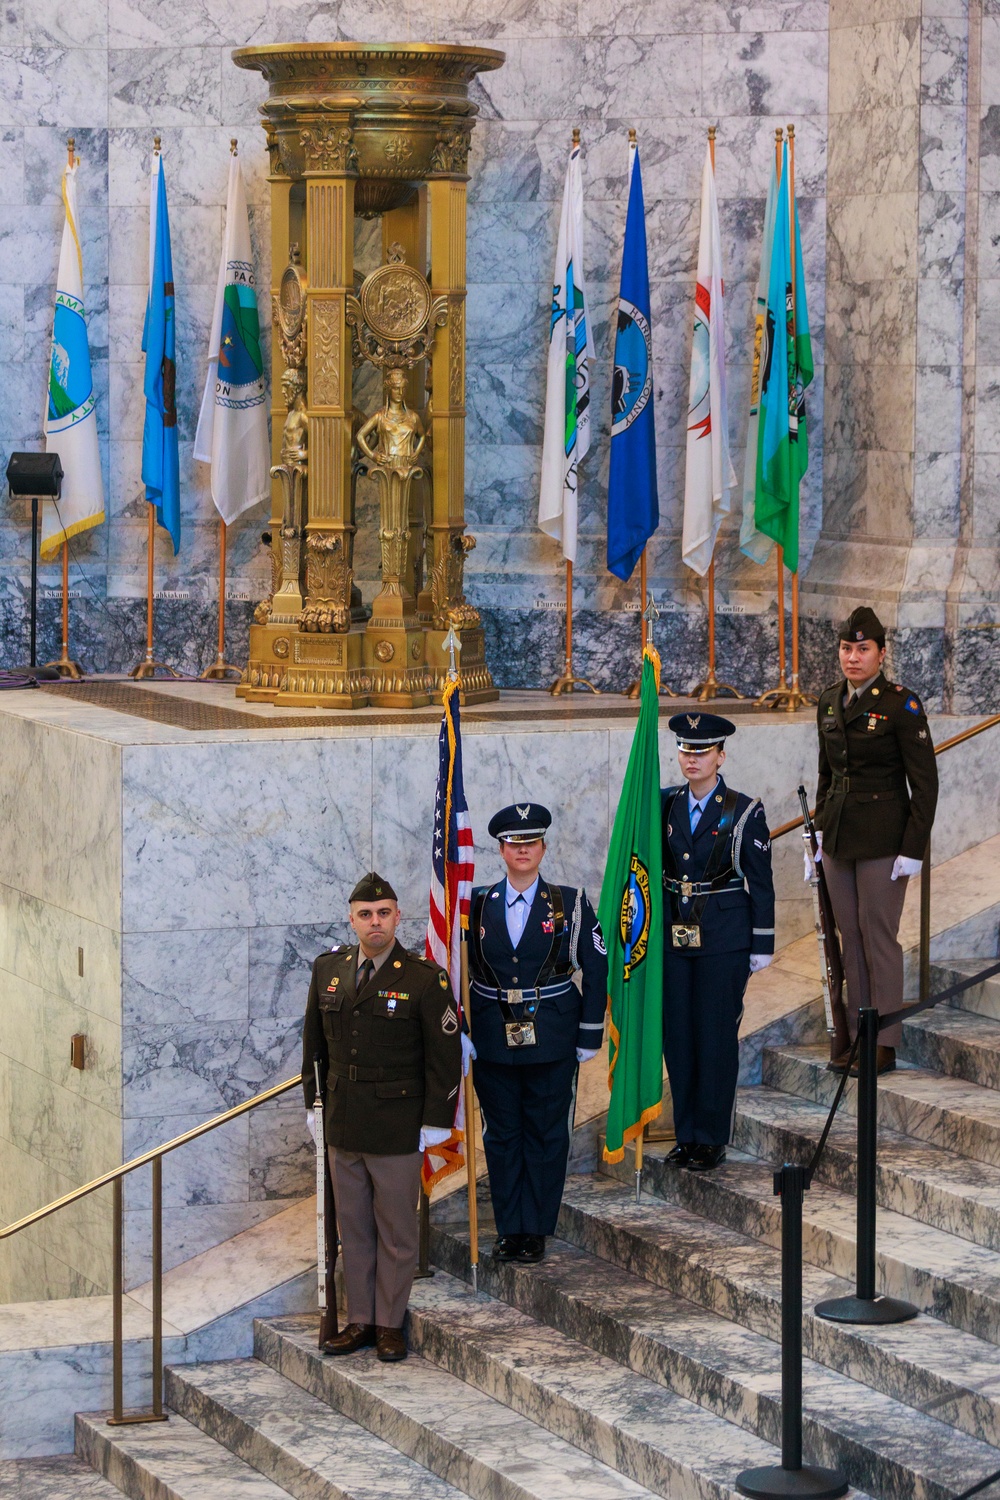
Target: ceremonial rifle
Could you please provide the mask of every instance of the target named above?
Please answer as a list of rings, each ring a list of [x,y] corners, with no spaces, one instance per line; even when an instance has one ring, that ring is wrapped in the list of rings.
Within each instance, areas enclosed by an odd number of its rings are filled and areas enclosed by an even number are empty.
[[[314,1058],[315,1093],[314,1102],[316,1161],[317,1223],[317,1277],[320,1318],[318,1343],[321,1347],[338,1333],[338,1324],[334,1275],[337,1256],[337,1237],[334,1195],[328,1154],[325,1143],[324,1097],[321,1073],[321,1056],[317,1053]]]
[[[831,1058],[839,1057],[850,1048],[850,1038],[843,995],[844,977],[841,951],[831,902],[821,859],[817,859],[820,847],[804,787],[799,785],[798,792],[803,818],[803,840],[811,871],[809,882],[812,892],[815,930],[819,949],[826,1027],[831,1039]]]

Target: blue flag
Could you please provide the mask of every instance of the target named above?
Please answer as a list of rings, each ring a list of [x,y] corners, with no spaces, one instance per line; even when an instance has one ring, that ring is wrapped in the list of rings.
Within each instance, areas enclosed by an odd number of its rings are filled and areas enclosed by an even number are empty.
[[[144,391],[146,403],[142,457],[142,476],[148,502],[156,507],[156,521],[170,532],[175,556],[179,550],[180,530],[179,464],[176,403],[175,328],[174,285],[165,182],[160,155],[154,152],[151,185],[150,281],[142,346],[146,356]]]
[[[659,523],[656,471],[650,304],[644,203],[638,149],[634,146],[617,315],[612,393],[612,426],[608,502],[607,563],[609,571],[624,580],[629,579],[642,552]]]

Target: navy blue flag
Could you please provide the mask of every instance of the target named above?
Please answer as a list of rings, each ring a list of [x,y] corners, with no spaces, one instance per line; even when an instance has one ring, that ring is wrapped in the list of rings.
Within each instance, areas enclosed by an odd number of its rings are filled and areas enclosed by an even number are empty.
[[[616,329],[612,394],[612,427],[608,500],[607,569],[625,581],[630,577],[648,540],[659,525],[656,471],[650,305],[644,204],[638,148],[630,145],[632,161]]]
[[[154,152],[151,187],[150,282],[142,347],[146,355],[144,390],[146,404],[142,454],[142,476],[148,502],[156,507],[156,521],[170,532],[175,556],[180,544],[179,466],[176,393],[174,282],[165,183],[159,152]]]

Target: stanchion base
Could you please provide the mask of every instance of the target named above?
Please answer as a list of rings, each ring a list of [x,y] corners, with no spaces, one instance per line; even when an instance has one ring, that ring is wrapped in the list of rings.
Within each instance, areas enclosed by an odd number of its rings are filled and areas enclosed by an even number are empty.
[[[571,694],[577,686],[581,687],[596,695],[601,695],[601,690],[597,689],[588,679],[579,678],[567,672],[558,678],[549,689],[551,696],[559,696],[563,694]]]
[[[168,665],[146,658],[130,671],[129,676],[134,679],[139,680],[154,678],[158,670],[168,673],[172,678],[179,679],[181,674]]]
[[[623,695],[631,699],[638,699],[641,695],[641,679],[633,682],[626,688]],[[672,689],[668,684],[661,682],[658,695],[669,698],[678,698],[681,696]]]
[[[60,679],[77,680],[82,680],[85,674],[79,664],[65,657],[45,664],[46,668],[54,669]]]
[[[234,665],[226,663],[220,655],[215,663],[201,672],[198,681],[226,681],[229,674],[235,673],[238,678],[242,678],[242,669]]]
[[[703,703],[708,702],[726,695],[730,695],[736,699],[745,699],[745,695],[729,683],[720,681],[712,674],[707,678],[691,689],[690,696]]]
[[[796,688],[779,685],[777,688],[767,691],[755,700],[755,708],[765,711],[782,711],[793,713],[802,708],[816,703],[817,698]]]
[[[816,1466],[807,1465],[795,1471],[778,1466],[768,1466],[745,1470],[736,1479],[736,1491],[752,1500],[837,1500],[848,1492],[849,1485],[844,1476],[837,1471]]]
[[[852,1295],[824,1300],[814,1306],[815,1315],[830,1321],[853,1324],[872,1325],[887,1325],[909,1320],[917,1316],[919,1308],[903,1300],[886,1296],[867,1299]]]

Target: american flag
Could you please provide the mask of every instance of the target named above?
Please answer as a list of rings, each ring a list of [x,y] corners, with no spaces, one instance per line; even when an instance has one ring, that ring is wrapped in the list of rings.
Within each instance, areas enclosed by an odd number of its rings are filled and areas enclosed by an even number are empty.
[[[444,712],[439,737],[439,768],[435,803],[429,911],[425,955],[448,972],[461,1019],[461,932],[468,927],[474,872],[473,837],[463,781],[460,725],[459,682],[455,681],[447,685],[443,697]],[[424,1154],[422,1179],[425,1191],[429,1193],[435,1182],[464,1166],[464,1091],[460,1087],[452,1138]]]

